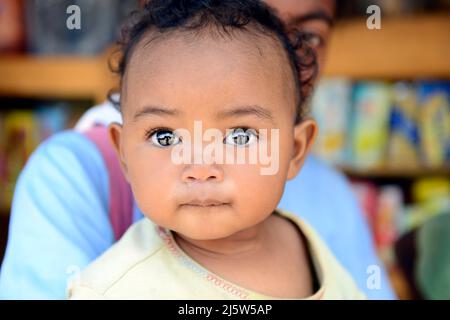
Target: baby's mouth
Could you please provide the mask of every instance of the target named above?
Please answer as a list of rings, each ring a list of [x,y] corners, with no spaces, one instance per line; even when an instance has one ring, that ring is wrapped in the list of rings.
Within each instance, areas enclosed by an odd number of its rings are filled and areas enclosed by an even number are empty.
[[[229,205],[229,203],[228,203],[213,199],[207,199],[203,200],[195,199],[181,205],[182,206],[202,207],[216,207]]]

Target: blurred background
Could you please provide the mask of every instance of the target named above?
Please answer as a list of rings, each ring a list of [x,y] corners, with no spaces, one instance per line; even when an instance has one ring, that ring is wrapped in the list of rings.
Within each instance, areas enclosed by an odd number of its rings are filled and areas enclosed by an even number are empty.
[[[324,73],[311,102],[312,114],[319,123],[320,131],[314,153],[343,172],[351,181],[371,230],[380,256],[388,269],[393,285],[400,299],[417,299],[450,298],[450,249],[450,108],[450,0],[390,0],[338,1],[339,17],[333,32]],[[138,5],[138,0],[77,0],[0,0],[0,262],[4,253],[11,200],[16,179],[29,156],[39,143],[56,132],[72,127],[82,113],[95,104],[104,102],[107,92],[116,86],[117,80],[108,69],[108,58],[124,17]],[[83,29],[69,30],[59,26],[66,23],[67,15],[61,15],[71,3],[79,5],[83,11]],[[366,8],[373,3],[379,5],[382,11],[381,30],[369,30],[366,26]],[[443,275],[438,282],[434,276],[438,273]]]

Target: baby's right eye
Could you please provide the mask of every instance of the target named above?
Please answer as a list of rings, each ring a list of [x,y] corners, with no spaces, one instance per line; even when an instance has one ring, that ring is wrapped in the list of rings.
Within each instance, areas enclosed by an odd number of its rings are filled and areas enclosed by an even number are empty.
[[[149,137],[154,145],[160,147],[167,147],[180,143],[181,141],[180,137],[173,132],[173,131],[165,129],[157,129],[150,133],[149,132]]]

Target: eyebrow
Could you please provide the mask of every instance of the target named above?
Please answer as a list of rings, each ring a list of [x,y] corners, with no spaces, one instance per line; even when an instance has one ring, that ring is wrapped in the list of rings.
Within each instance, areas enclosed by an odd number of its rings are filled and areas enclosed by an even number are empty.
[[[219,112],[217,115],[218,118],[233,118],[245,116],[255,116],[259,118],[264,120],[268,120],[272,122],[274,121],[274,118],[272,114],[269,110],[263,108],[257,105],[254,105],[250,106],[243,106],[231,108],[231,109]]]
[[[145,107],[141,109],[134,114],[133,119],[135,121],[142,117],[149,116],[177,116],[181,114],[180,110],[172,109],[160,106],[145,106]]]
[[[322,10],[317,10],[304,15],[300,15],[295,17],[291,19],[290,18],[289,25],[294,24],[298,24],[303,23],[314,20],[320,20],[326,22],[329,26],[333,26],[334,22],[334,18],[326,12]]]
[[[229,118],[247,116],[255,116],[261,119],[268,120],[274,122],[274,117],[270,111],[257,105],[250,106],[241,106],[232,108],[227,110],[221,111],[215,116],[218,118]],[[146,106],[134,114],[133,119],[135,121],[142,117],[155,115],[158,116],[173,116],[171,117],[179,116],[182,112],[176,109],[172,109],[160,106]]]

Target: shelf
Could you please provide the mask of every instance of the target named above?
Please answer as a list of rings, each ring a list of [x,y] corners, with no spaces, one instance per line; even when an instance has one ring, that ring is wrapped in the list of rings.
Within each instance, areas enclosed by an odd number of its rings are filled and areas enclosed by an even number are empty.
[[[428,78],[450,78],[450,43],[449,39],[450,21],[450,14],[402,17],[390,19],[384,17],[381,30],[367,30],[365,20],[345,20],[337,24],[330,41],[327,63],[324,72],[324,76],[342,76],[354,79],[379,79],[384,80]],[[29,56],[0,55],[0,95],[9,96],[37,98],[91,98],[98,102],[103,102],[108,91],[116,85],[117,79],[109,72],[107,64],[107,53],[94,57],[47,56],[43,57]]]
[[[369,30],[366,26],[366,20],[345,20],[337,24],[330,41],[327,60],[324,72],[324,76],[342,76],[357,79],[405,80],[423,78],[450,78],[450,14],[439,14],[437,15],[415,16],[408,16],[390,19],[382,17],[380,30]]]
[[[450,176],[450,166],[446,166],[441,168],[417,168],[413,169],[395,168],[382,168],[366,169],[362,169],[347,167],[344,166],[339,169],[348,176],[356,178],[393,178],[414,179],[429,176]]]
[[[89,98],[95,100],[96,103],[105,101],[107,93],[113,87],[115,83],[113,75],[108,71],[107,60],[105,56],[92,57],[48,56],[43,57],[33,56],[24,56],[4,55],[0,57],[0,95],[24,97],[29,98],[78,98],[82,99]]]

